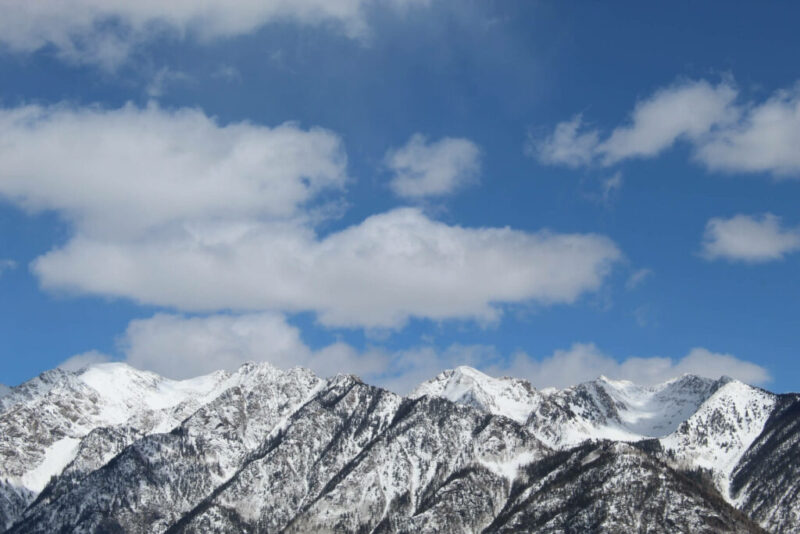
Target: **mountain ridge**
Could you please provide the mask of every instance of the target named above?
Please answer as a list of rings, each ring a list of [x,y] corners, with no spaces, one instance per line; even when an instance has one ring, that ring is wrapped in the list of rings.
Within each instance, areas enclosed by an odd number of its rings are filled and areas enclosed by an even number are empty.
[[[511,377],[493,378],[465,365],[448,370],[423,383],[405,397],[365,384],[352,374],[323,379],[300,367],[282,371],[268,364],[245,364],[233,373],[221,372],[179,382],[121,364],[101,364],[73,372],[52,370],[12,389],[0,402],[0,451],[5,465],[0,473],[0,525],[12,532],[78,531],[177,532],[248,528],[266,532],[365,529],[390,532],[411,530],[504,531],[506,525],[536,524],[540,532],[558,531],[575,521],[584,526],[600,522],[600,531],[612,531],[620,525],[597,511],[603,499],[587,480],[607,490],[619,507],[648,505],[615,489],[636,482],[623,472],[633,469],[661,501],[677,500],[704,512],[662,512],[680,528],[714,529],[707,516],[724,531],[756,531],[754,519],[776,532],[789,532],[797,523],[800,505],[793,492],[799,487],[797,474],[778,485],[785,497],[772,500],[757,473],[769,472],[773,462],[787,461],[759,451],[796,445],[790,400],[726,377],[715,380],[685,375],[651,387],[603,378],[562,389],[537,390],[524,380]],[[544,495],[532,489],[543,482],[530,473],[561,480],[592,506],[542,502],[526,498],[513,504],[515,485],[524,484],[529,495]],[[48,455],[61,440],[70,440],[59,462],[47,464]],[[548,458],[563,454],[571,467],[542,470]],[[642,516],[628,514],[623,522],[642,523]],[[552,514],[550,524],[532,518]],[[509,505],[519,513],[502,515]],[[606,459],[588,470],[596,458]]]

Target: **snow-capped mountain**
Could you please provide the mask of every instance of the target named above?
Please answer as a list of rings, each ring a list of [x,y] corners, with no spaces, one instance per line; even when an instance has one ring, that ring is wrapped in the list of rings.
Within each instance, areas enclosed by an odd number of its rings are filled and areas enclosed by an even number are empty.
[[[537,390],[521,379],[490,377],[466,366],[443,372],[404,398],[345,375],[324,380],[303,369],[280,370],[265,364],[247,364],[234,373],[220,372],[190,380],[173,381],[120,364],[100,364],[75,373],[55,369],[12,389],[0,399],[0,526],[10,532],[619,532],[762,532],[795,532],[800,524],[800,468],[795,460],[800,452],[800,399],[792,395],[775,395],[730,379],[711,380],[687,375],[654,387],[603,378],[561,390]]]

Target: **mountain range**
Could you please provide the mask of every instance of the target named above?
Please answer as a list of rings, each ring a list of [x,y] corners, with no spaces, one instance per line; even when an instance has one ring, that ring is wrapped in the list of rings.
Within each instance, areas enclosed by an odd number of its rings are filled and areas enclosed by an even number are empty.
[[[0,533],[307,532],[654,532],[800,532],[800,395],[772,393],[729,378],[709,379],[688,374],[658,385],[645,386],[603,377],[565,389],[536,389],[520,378],[493,378],[467,366],[445,371],[403,397],[344,374],[325,380],[302,368],[282,370],[261,362],[178,382],[119,363],[106,363],[71,372],[56,368],[16,387],[0,389]]]

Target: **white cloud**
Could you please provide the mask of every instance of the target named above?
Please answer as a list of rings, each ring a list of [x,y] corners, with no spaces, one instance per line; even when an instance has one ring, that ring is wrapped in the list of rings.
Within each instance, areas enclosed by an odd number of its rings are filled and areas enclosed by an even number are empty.
[[[121,342],[127,363],[138,368],[151,370],[165,376],[186,378],[208,373],[220,369],[234,370],[246,361],[268,361],[280,367],[291,367],[291,361],[302,362],[309,360],[310,350],[302,341],[298,330],[288,325],[280,315],[262,314],[239,316],[218,316],[190,318],[175,315],[160,314],[148,319],[131,321]]]
[[[722,83],[715,87],[704,80],[679,83],[659,90],[648,98],[637,103],[631,115],[629,124],[615,128],[608,137],[601,141],[599,132],[595,130],[582,131],[582,119],[580,115],[557,125],[553,133],[542,141],[530,140],[527,150],[529,154],[535,156],[544,163],[573,167],[586,166],[598,161],[606,166],[629,158],[654,156],[673,145],[677,139],[699,140],[715,126],[729,123],[735,119],[737,113],[732,104],[738,94],[730,84]]]
[[[729,376],[750,384],[758,385],[770,381],[769,373],[759,365],[739,359],[731,355],[711,352],[703,348],[695,348],[678,360],[662,357],[631,357],[621,361],[604,354],[593,344],[576,343],[569,350],[559,350],[549,357],[539,360],[522,353],[516,354],[508,365],[491,367],[490,372],[501,375],[505,374],[528,379],[536,388],[553,387],[561,388],[595,379],[601,375],[614,379],[622,379],[645,385],[660,383],[686,373],[715,379],[721,376]]]
[[[95,63],[111,68],[123,61],[135,47],[156,35],[167,33],[180,37],[190,36],[203,41],[248,34],[272,22],[288,21],[311,26],[333,25],[350,37],[361,38],[367,34],[366,11],[376,5],[404,8],[415,5],[426,5],[429,0],[240,0],[233,2],[222,0],[142,0],[134,2],[126,0],[74,0],[67,2],[60,0],[4,0],[0,5],[0,43],[15,52],[32,52],[52,45],[61,57],[71,61]]]
[[[24,106],[0,111],[0,194],[31,211],[56,210],[73,222],[84,236],[101,237],[118,236],[137,237],[157,230],[169,233],[175,225],[185,229],[193,223],[211,220],[274,219],[294,217],[305,203],[322,190],[343,188],[346,178],[346,156],[339,136],[317,127],[306,131],[291,123],[272,128],[245,123],[221,125],[197,109],[167,110],[151,105],[143,109],[130,105],[117,109]]]
[[[144,303],[195,311],[313,311],[328,326],[400,327],[407,318],[496,320],[504,302],[568,303],[599,287],[621,252],[608,238],[591,234],[528,233],[507,228],[464,228],[433,221],[416,208],[396,209],[321,238],[315,230],[322,192],[339,192],[346,182],[346,157],[339,137],[327,131],[288,124],[272,128],[245,123],[221,125],[196,110],[167,111],[156,106],[113,110],[27,107],[0,110],[0,194],[29,211],[54,210],[70,223],[74,233],[65,244],[36,259],[32,267],[45,288],[128,298]]]
[[[779,90],[763,102],[742,102],[737,88],[730,81],[714,85],[704,80],[681,82],[657,91],[650,97],[637,103],[627,124],[617,127],[603,140],[597,129],[583,130],[580,116],[558,124],[552,134],[539,141],[531,139],[526,150],[543,163],[576,167],[595,164],[612,165],[627,159],[655,157],[679,141],[686,141],[693,148],[693,159],[713,170],[737,173],[756,172],[770,173],[777,178],[800,178],[800,105],[800,84],[789,90]]]
[[[220,370],[233,371],[246,362],[267,362],[280,368],[305,367],[324,377],[332,376],[339,373],[352,373],[369,379],[379,376],[396,367],[388,352],[370,350],[360,353],[348,344],[337,342],[315,351],[311,349],[302,341],[299,330],[288,323],[281,314],[263,313],[236,315],[217,315],[194,317],[161,313],[149,318],[131,321],[118,342],[121,359],[133,367],[154,372],[173,379],[191,378]],[[93,350],[70,357],[57,367],[69,371],[77,371],[87,366],[112,361],[112,356]]]
[[[58,368],[68,371],[75,372],[92,365],[111,361],[111,357],[101,352],[95,350],[91,350],[83,353],[72,356],[58,365]]]
[[[299,330],[287,322],[283,316],[271,312],[239,315],[216,315],[200,317],[190,317],[168,314],[158,314],[150,318],[132,321],[120,341],[120,351],[125,362],[137,368],[146,369],[171,378],[187,378],[209,373],[219,369],[234,370],[247,361],[266,362],[285,369],[297,366],[309,368],[323,378],[342,373],[355,374],[371,384],[379,385],[400,393],[406,393],[421,382],[430,378],[447,368],[463,364],[476,365],[489,354],[493,354],[493,349],[479,346],[454,346],[440,353],[429,346],[391,352],[380,348],[370,348],[360,351],[345,343],[337,342],[317,350],[310,349],[303,341]]]
[[[135,368],[148,370],[173,379],[191,378],[222,369],[232,371],[247,362],[266,362],[284,369],[298,366],[308,368],[324,378],[341,373],[355,374],[371,384],[379,385],[403,394],[445,369],[460,365],[476,365],[495,354],[491,347],[454,345],[441,352],[426,346],[392,352],[379,348],[370,348],[360,351],[345,343],[337,342],[314,351],[305,344],[298,329],[287,322],[283,316],[275,313],[231,314],[194,317],[161,313],[148,318],[131,321],[118,342],[119,358]],[[77,371],[89,365],[111,361],[111,357],[98,351],[91,351],[71,357],[58,366],[64,370]]]
[[[789,90],[779,91],[763,103],[749,106],[742,120],[729,128],[725,128],[711,137],[709,141],[698,146],[696,157],[711,169],[732,172],[771,172],[776,178],[800,177],[800,84]]]
[[[780,217],[768,213],[760,216],[752,216],[740,214],[728,219],[720,218],[711,218],[706,225],[703,242],[703,255],[708,259],[723,259],[755,263],[782,259],[786,254],[800,250],[800,228],[782,228]]]
[[[444,138],[437,141],[428,143],[426,137],[415,133],[403,147],[388,152],[385,159],[388,167],[395,174],[390,183],[391,188],[398,196],[415,199],[431,196],[440,196],[449,194],[464,186],[476,181],[480,168],[480,150],[476,144],[466,139],[454,138]]]
[[[97,294],[130,297],[140,302],[197,311],[222,309],[304,311],[316,311],[322,323],[334,326],[398,327],[410,316],[439,320],[455,318],[462,319],[496,320],[501,312],[496,303],[536,301],[542,303],[574,302],[582,293],[597,289],[621,253],[609,239],[595,235],[527,233],[504,228],[461,228],[430,220],[417,209],[405,208],[370,217],[359,224],[320,239],[310,229],[289,224],[195,227],[179,234],[132,240],[101,240],[77,236],[66,245],[37,259],[33,268],[45,287],[70,289]]]
[[[677,84],[658,91],[648,99],[638,102],[633,110],[629,124],[615,129],[607,139],[598,145],[597,150],[606,164],[614,163],[624,159],[636,157],[652,157],[673,145],[679,139],[698,140],[717,125],[728,123],[735,118],[737,112],[731,107],[738,93],[730,84],[724,83],[714,86],[703,80]]]
[[[751,384],[762,384],[770,380],[768,372],[756,364],[700,348],[693,349],[683,358],[676,360],[660,357],[641,358],[633,357],[620,361],[604,354],[593,344],[574,344],[569,350],[559,350],[549,357],[535,359],[522,352],[516,354],[506,363],[496,363],[501,359],[493,346],[453,344],[443,351],[427,345],[396,351],[373,347],[360,351],[340,341],[314,351],[304,343],[298,329],[287,322],[282,315],[271,313],[193,317],[160,313],[150,318],[132,321],[119,341],[120,357],[134,367],[152,371],[171,378],[189,378],[222,369],[234,370],[247,361],[268,362],[280,368],[305,367],[324,377],[347,372],[362,377],[365,381],[404,394],[446,369],[462,365],[477,367],[497,376],[512,376],[529,379],[535,387],[563,387],[594,379],[601,375],[616,379],[627,379],[639,384],[655,384],[687,373],[714,378],[726,375]],[[109,361],[108,355],[91,351],[66,360],[60,367],[69,370],[77,370],[87,365]]]
[[[330,376],[342,372],[356,373],[363,376],[369,376],[386,368],[389,363],[384,354],[367,352],[362,355],[344,343],[335,343],[317,351],[310,349],[302,340],[298,329],[288,324],[281,315],[272,313],[239,315],[218,315],[190,318],[174,315],[160,314],[148,319],[131,321],[120,343],[126,362],[137,368],[147,369],[172,378],[186,378],[208,373],[220,369],[234,370],[247,361],[265,361],[282,368],[300,366],[309,368],[322,376]]]
[[[599,140],[599,134],[595,129],[581,133],[582,121],[581,115],[577,115],[570,120],[559,123],[552,134],[541,140],[530,137],[526,146],[526,153],[531,156],[537,157],[544,163],[554,165],[563,165],[574,168],[589,165],[593,161]]]

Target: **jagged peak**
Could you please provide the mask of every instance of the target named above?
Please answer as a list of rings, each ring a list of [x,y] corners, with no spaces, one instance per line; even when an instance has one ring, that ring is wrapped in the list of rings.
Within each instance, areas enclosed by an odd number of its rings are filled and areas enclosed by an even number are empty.
[[[539,395],[527,381],[509,377],[495,378],[469,366],[459,366],[442,372],[434,378],[422,383],[409,394],[410,399],[426,396],[441,397],[456,403],[474,407],[483,411],[511,418],[519,422],[524,422],[537,402]]]
[[[244,362],[240,365],[236,372],[243,374],[267,370],[273,370],[277,369],[275,366],[268,362],[264,361],[257,362],[252,360]]]
[[[339,373],[331,378],[328,383],[330,387],[348,387],[354,384],[364,384],[363,380],[359,377],[357,375],[345,373]]]

